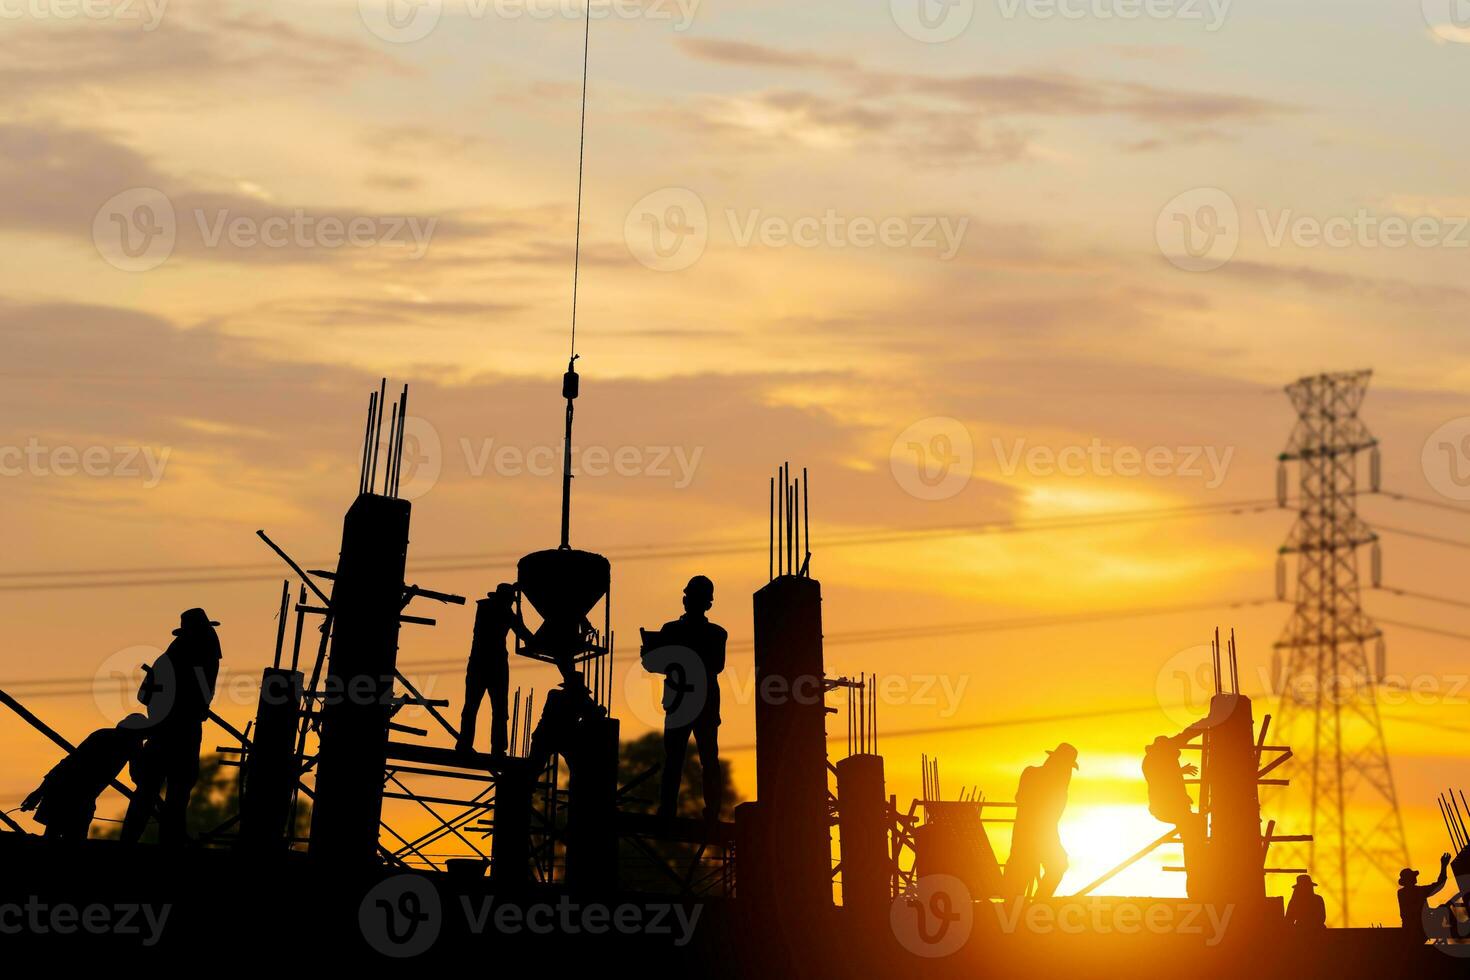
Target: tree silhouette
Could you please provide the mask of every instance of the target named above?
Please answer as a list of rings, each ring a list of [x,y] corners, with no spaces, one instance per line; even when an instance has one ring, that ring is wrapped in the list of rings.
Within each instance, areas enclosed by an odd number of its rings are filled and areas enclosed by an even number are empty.
[[[619,763],[619,784],[624,785],[663,762],[664,754],[662,732],[654,731],[621,744]],[[702,769],[697,753],[691,749],[685,756],[677,813],[679,817],[701,818],[703,813],[703,803],[701,795]],[[650,813],[656,810],[659,776],[653,775],[645,780],[624,800],[623,810]],[[734,807],[742,801],[734,785],[731,763],[721,760],[723,792],[720,819],[728,820]]]
[[[669,872],[681,877],[698,850],[697,844],[644,840],[641,846],[624,839],[620,842],[619,879],[622,886],[631,890],[659,893],[678,893],[683,889]],[[664,754],[662,732],[654,731],[620,745],[619,784],[624,786],[663,762]],[[685,757],[677,817],[703,819],[702,772],[697,752],[691,751]],[[660,776],[656,773],[647,777],[620,802],[620,809],[629,812],[653,813],[657,807]],[[734,807],[742,801],[735,787],[730,763],[721,761],[723,795],[720,818],[727,821]],[[709,862],[711,853],[707,851],[703,861]]]
[[[239,813],[239,767],[224,766],[220,755],[213,754],[201,757],[199,778],[191,794],[186,817],[186,830],[191,838],[198,839],[224,824]],[[292,837],[305,837],[310,825],[310,802],[303,797],[298,803]],[[115,839],[120,836],[121,823],[108,823],[95,830],[93,836],[105,839]],[[151,821],[141,841],[151,843],[157,842],[157,823]],[[233,836],[234,827],[221,836]]]

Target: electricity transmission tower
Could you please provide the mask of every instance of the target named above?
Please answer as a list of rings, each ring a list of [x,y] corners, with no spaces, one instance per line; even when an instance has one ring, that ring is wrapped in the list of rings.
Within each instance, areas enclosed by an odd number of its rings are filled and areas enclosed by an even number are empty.
[[[1321,879],[1327,904],[1343,926],[1351,922],[1349,898],[1355,884],[1374,871],[1392,876],[1408,863],[1405,836],[1374,691],[1384,672],[1382,633],[1362,609],[1357,558],[1360,547],[1377,545],[1377,535],[1356,513],[1359,455],[1370,453],[1371,491],[1378,488],[1377,442],[1357,416],[1372,372],[1358,371],[1305,377],[1285,389],[1299,417],[1285,450],[1279,457],[1278,499],[1286,507],[1288,463],[1299,466],[1297,517],[1278,558],[1278,592],[1284,599],[1286,554],[1296,554],[1297,580],[1293,612],[1275,648],[1273,674],[1280,697],[1277,733],[1282,744],[1291,745],[1298,759],[1289,799],[1309,805],[1312,843],[1305,847],[1308,867]],[[1377,646],[1371,669],[1366,644]]]

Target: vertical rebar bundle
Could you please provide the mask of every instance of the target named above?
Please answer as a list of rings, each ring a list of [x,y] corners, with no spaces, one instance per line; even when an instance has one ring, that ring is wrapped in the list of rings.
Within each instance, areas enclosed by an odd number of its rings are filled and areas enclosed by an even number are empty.
[[[785,575],[809,576],[810,552],[809,478],[805,467],[800,478],[793,478],[789,461],[778,468],[777,475],[771,478],[769,490],[770,502],[768,545],[768,580]]]
[[[400,399],[394,403],[389,413],[389,433],[387,444],[383,445],[383,423],[386,398],[386,378],[380,382],[380,389],[370,395],[360,467],[359,494],[377,494],[380,450],[383,450],[383,496],[397,497],[401,483],[401,467],[405,437],[408,385],[404,386]]]
[[[921,756],[922,794],[922,801],[927,802],[942,800],[939,776],[939,764],[937,758],[932,759],[925,753]]]

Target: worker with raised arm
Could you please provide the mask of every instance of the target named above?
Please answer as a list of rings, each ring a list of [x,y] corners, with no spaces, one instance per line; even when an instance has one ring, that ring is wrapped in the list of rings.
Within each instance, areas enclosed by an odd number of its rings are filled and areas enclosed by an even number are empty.
[[[1198,775],[1200,769],[1194,764],[1181,764],[1181,752],[1203,727],[1203,723],[1196,723],[1175,736],[1159,736],[1146,748],[1142,768],[1148,791],[1148,806],[1150,814],[1160,821],[1182,827],[1198,817],[1193,808],[1194,804],[1186,786],[1185,777]]]
[[[466,671],[465,690],[457,747],[462,751],[473,751],[478,711],[488,692],[491,705],[491,755],[504,756],[508,746],[509,650],[507,644],[508,634],[513,630],[523,643],[529,646],[533,641],[533,635],[523,622],[515,606],[516,589],[512,584],[502,583],[477,602],[471,649]]]
[[[1421,943],[1431,937],[1431,921],[1447,913],[1443,910],[1431,909],[1428,903],[1447,883],[1447,871],[1452,858],[1449,853],[1443,853],[1438,877],[1434,883],[1427,885],[1418,885],[1419,871],[1407,867],[1401,871],[1398,879],[1399,887],[1397,897],[1400,913],[1402,931],[1406,938]]]
[[[1190,726],[1176,736],[1159,736],[1146,748],[1142,769],[1147,786],[1149,813],[1157,819],[1176,828],[1184,849],[1186,869],[1196,867],[1199,848],[1205,837],[1205,818],[1194,810],[1194,805],[1184,778],[1200,774],[1197,764],[1181,764],[1181,751],[1208,725],[1203,721]]]

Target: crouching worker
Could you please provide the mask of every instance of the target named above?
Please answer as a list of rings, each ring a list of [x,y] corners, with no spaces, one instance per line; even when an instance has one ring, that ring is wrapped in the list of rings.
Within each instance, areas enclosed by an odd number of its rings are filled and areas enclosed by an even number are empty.
[[[34,812],[34,819],[46,828],[44,836],[51,839],[82,840],[87,839],[98,797],[120,774],[123,768],[137,758],[147,732],[148,719],[137,713],[126,716],[116,727],[100,729],[87,736],[71,753],[48,772],[41,785],[26,798],[21,807],[24,812]]]

